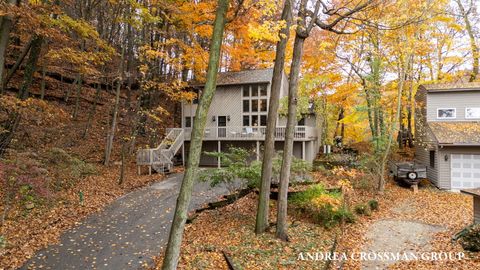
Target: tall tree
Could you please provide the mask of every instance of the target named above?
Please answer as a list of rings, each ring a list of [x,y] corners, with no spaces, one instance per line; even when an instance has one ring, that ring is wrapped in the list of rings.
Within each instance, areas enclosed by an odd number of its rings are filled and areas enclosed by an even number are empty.
[[[169,239],[162,267],[163,270],[172,270],[177,268],[183,234],[192,193],[194,180],[198,170],[204,133],[208,111],[214,95],[216,87],[217,74],[219,65],[220,55],[228,7],[228,0],[218,0],[218,4],[215,18],[213,31],[210,48],[208,65],[206,83],[197,108],[193,124],[189,154],[187,165],[177,201],[175,212],[170,232]]]
[[[12,24],[12,15],[8,14],[2,16],[0,22],[0,86],[4,85],[3,84],[3,77],[5,65],[6,55],[6,50],[8,46]],[[17,0],[8,0],[8,5],[15,5],[17,2]],[[3,87],[1,87],[0,89],[3,93]]]
[[[470,1],[470,5],[467,11],[461,1],[462,0],[455,0],[458,6],[460,13],[465,25],[465,29],[467,32],[469,39],[472,58],[472,68],[469,80],[470,82],[474,81],[479,73],[480,52],[479,49],[474,32],[474,30],[470,20],[469,16],[475,8],[474,6],[475,4],[473,0]]]
[[[370,0],[363,3],[361,2],[352,8],[346,6],[337,10],[347,10],[342,13],[338,13],[327,8],[321,0],[316,1],[313,12],[307,8],[308,0],[302,0],[299,7],[297,20],[298,22],[294,44],[292,60],[289,79],[288,109],[286,133],[283,154],[281,171],[280,172],[280,182],[278,204],[277,219],[276,236],[283,240],[287,240],[287,206],[288,202],[287,198],[293,151],[294,133],[296,123],[297,107],[297,94],[304,44],[314,26],[317,25],[322,29],[336,33],[346,33],[335,28],[338,23],[349,18],[354,14],[362,10],[375,1]],[[327,24],[320,20],[318,13],[323,6],[323,12],[330,16],[339,16],[331,22]]]
[[[269,202],[272,173],[272,162],[275,152],[274,144],[275,142],[275,131],[278,114],[280,93],[284,71],[285,53],[290,31],[292,12],[292,7],[291,0],[285,0],[281,18],[286,24],[279,34],[279,40],[276,46],[276,53],[269,104],[268,117],[265,138],[264,150],[262,168],[260,193],[258,203],[255,230],[257,234],[264,232],[268,225]]]

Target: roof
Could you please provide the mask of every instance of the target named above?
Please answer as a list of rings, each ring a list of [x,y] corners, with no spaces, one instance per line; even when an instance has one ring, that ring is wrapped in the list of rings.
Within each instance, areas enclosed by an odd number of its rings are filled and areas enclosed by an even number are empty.
[[[235,72],[222,72],[218,73],[217,81],[217,85],[237,85],[242,84],[265,83],[270,83],[272,79],[273,73],[273,67],[268,69],[261,69],[247,70]],[[204,84],[197,81],[190,84],[193,86],[203,86]]]
[[[475,188],[473,189],[465,189],[459,190],[463,193],[478,197],[480,197],[480,188]]]
[[[420,87],[424,89],[428,92],[447,92],[468,91],[480,91],[480,82],[457,82],[455,83],[447,83],[429,84],[421,85]]]
[[[429,122],[428,124],[436,139],[439,145],[445,145],[468,146],[475,145],[480,145],[480,136],[477,135],[480,134],[480,122]]]

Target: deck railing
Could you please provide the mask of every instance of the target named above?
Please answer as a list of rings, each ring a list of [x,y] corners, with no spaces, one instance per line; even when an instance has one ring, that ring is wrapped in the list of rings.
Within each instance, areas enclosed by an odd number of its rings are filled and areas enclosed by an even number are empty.
[[[225,127],[206,127],[204,134],[204,140],[265,140],[266,127],[250,127],[230,126]],[[304,126],[296,126],[294,133],[294,140],[302,140],[313,139],[317,137],[317,133],[316,128],[312,127]],[[275,139],[281,140],[285,139],[286,127],[277,127],[275,131]],[[190,140],[192,128],[184,128],[184,132],[185,140]]]

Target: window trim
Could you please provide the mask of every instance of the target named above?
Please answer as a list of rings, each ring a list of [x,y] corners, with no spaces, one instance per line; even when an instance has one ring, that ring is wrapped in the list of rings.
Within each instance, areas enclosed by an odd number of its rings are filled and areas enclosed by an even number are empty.
[[[457,117],[457,112],[456,108],[437,108],[437,119],[456,119]],[[454,117],[440,117],[439,115],[439,111],[441,110],[452,110],[454,111],[453,116]]]
[[[470,109],[476,109],[480,110],[480,107],[466,107],[465,110],[465,119],[480,119],[480,115],[479,117],[467,117],[467,110]]]

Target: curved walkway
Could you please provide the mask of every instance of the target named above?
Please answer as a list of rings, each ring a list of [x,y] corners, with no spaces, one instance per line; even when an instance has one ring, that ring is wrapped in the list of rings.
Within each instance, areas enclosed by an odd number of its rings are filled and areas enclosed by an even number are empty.
[[[168,235],[183,174],[175,174],[165,180],[125,195],[110,205],[102,212],[92,215],[76,227],[63,234],[58,245],[53,245],[39,252],[20,269],[137,269],[143,266],[150,265],[154,256],[158,256],[168,240]],[[216,201],[219,196],[228,194],[228,190],[223,186],[211,188],[208,183],[195,183],[190,210],[199,208],[206,203]]]

